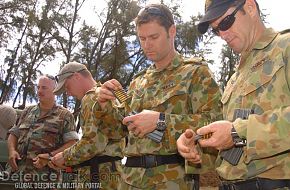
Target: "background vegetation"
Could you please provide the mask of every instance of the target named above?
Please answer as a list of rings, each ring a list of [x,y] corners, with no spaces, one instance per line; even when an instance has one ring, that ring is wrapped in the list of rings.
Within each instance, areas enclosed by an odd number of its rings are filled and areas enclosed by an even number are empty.
[[[121,82],[124,87],[128,86],[133,76],[151,63],[146,60],[140,47],[138,40],[135,35],[135,28],[133,20],[142,6],[143,7],[146,1],[116,0],[108,0],[106,8],[100,13],[96,13],[96,26],[91,26],[82,21],[79,13],[83,6],[86,0],[14,0],[8,1],[0,0],[0,49],[2,60],[0,64],[0,104],[7,103],[12,103],[13,107],[24,108],[26,104],[37,101],[37,96],[35,92],[35,86],[37,77],[41,74],[45,74],[45,68],[48,68],[51,62],[58,60],[60,65],[66,64],[70,61],[76,61],[86,65],[93,75],[95,80],[103,82],[109,79],[115,78]],[[199,17],[191,17],[190,21],[184,22],[180,15],[180,7],[182,0],[172,0],[169,6],[174,15],[178,31],[177,30],[176,46],[178,52],[188,57],[193,56],[200,56],[206,59],[207,55],[212,53],[212,49],[202,49],[200,44],[206,45],[212,43],[213,34],[209,34],[202,36],[197,32],[196,23],[198,23]],[[240,57],[235,54],[225,45],[221,53],[222,67],[216,77],[222,89],[233,72],[235,65]],[[74,109],[78,108],[79,103],[72,98],[67,98],[65,95],[58,98],[58,102],[64,106]],[[213,64],[215,60],[207,60],[208,64]]]

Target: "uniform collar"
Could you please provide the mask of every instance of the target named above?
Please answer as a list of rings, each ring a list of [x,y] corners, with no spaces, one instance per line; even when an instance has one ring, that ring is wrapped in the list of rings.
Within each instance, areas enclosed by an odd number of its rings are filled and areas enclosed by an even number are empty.
[[[42,118],[46,117],[50,115],[54,115],[56,114],[55,111],[58,107],[55,102],[53,106],[44,116],[41,117]],[[36,106],[33,108],[32,108],[31,112],[38,117],[40,117],[40,112],[41,112],[40,105],[40,103],[38,103],[37,106]]]
[[[260,50],[265,48],[275,39],[278,34],[279,33],[275,31],[271,28],[267,28],[264,32],[260,39],[255,43],[257,44],[255,44],[253,49],[256,50]]]
[[[93,86],[93,87],[86,92],[84,96],[92,92],[96,92],[95,91],[98,86],[100,86],[100,84],[102,83],[98,82],[94,85]]]
[[[161,70],[157,70],[155,66],[155,64],[151,65],[149,68],[147,72],[154,73],[158,73],[163,72],[167,70],[173,70],[181,64],[182,60],[181,60],[182,58],[180,54],[178,53],[176,53],[176,54],[168,66],[168,67],[165,68]]]

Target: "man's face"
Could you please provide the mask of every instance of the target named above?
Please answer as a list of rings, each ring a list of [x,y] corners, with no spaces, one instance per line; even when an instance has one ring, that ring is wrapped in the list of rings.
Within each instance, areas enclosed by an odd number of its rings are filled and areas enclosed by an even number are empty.
[[[252,42],[251,29],[253,25],[252,26],[253,23],[251,17],[246,13],[248,12],[241,12],[239,9],[235,15],[235,20],[231,27],[228,30],[224,31],[219,30],[219,35],[222,39],[226,41],[227,43],[236,53],[240,53],[249,49]],[[215,20],[211,23],[211,27],[214,28],[218,28],[218,26],[224,19],[226,17],[235,11],[237,7],[232,7],[228,9],[226,13],[216,20]]]
[[[174,30],[173,26],[171,26],[168,33],[165,28],[159,25],[156,21],[151,21],[153,22],[146,23],[141,25],[137,27],[137,34],[139,38],[141,46],[147,58],[152,61],[157,62],[161,61],[169,54],[173,47],[173,42],[175,33],[171,31]]]
[[[55,87],[55,81],[47,78],[46,77],[42,77],[41,79],[40,77],[37,87],[37,91],[38,97],[40,102],[54,101],[54,96],[55,98],[53,91]]]

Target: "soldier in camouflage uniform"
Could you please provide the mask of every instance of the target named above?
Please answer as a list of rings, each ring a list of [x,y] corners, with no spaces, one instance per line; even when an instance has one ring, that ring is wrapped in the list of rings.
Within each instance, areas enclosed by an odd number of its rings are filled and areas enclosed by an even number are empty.
[[[9,171],[12,171],[23,177],[17,178],[21,181],[26,180],[24,175],[31,176],[33,175],[39,178],[26,178],[31,182],[38,182],[42,180],[45,182],[49,182],[50,180],[46,181],[51,175],[51,181],[55,180],[56,174],[47,165],[49,158],[68,147],[74,144],[78,138],[77,134],[75,130],[75,125],[73,115],[66,109],[60,106],[56,105],[53,92],[56,82],[52,76],[48,75],[40,76],[37,88],[37,93],[39,100],[39,104],[37,105],[26,107],[22,113],[17,124],[9,130],[8,144],[9,156]]]
[[[129,98],[119,104],[113,101],[116,99],[113,93],[118,94],[122,88],[121,84],[117,80],[113,79],[106,82],[99,88],[99,95],[98,100],[99,106],[99,112],[96,113],[104,123],[111,123],[111,129],[106,128],[109,133],[120,131],[126,131],[128,141],[124,151],[126,158],[126,163],[123,170],[122,177],[123,181],[119,185],[118,189],[124,190],[129,189],[153,189],[157,190],[164,189],[192,189],[194,184],[193,179],[188,179],[185,174],[184,161],[181,156],[177,154],[176,141],[179,136],[185,129],[190,128],[195,130],[206,123],[215,119],[221,114],[221,108],[219,103],[220,97],[220,91],[218,86],[212,77],[208,67],[201,59],[197,58],[186,59],[175,51],[174,40],[176,34],[176,30],[172,14],[166,6],[157,4],[153,4],[146,7],[140,11],[135,21],[136,23],[137,34],[144,52],[148,59],[154,63],[147,69],[136,75],[130,85],[128,91]],[[210,167],[212,160],[215,160],[215,152],[206,152],[209,154],[204,159],[205,164],[200,168]],[[128,126],[115,128],[114,127],[121,123]],[[155,140],[150,134],[157,137]],[[197,167],[196,172],[200,172]]]
[[[248,189],[253,190],[258,189],[262,190],[283,189],[290,189],[290,116],[290,35],[289,30],[277,32],[270,28],[265,27],[260,17],[258,3],[254,0],[208,0],[206,3],[206,11],[198,26],[201,33],[206,32],[210,24],[214,32],[226,41],[231,48],[236,52],[241,54],[241,58],[240,62],[237,66],[236,71],[229,81],[223,95],[222,100],[224,107],[224,118],[228,121],[218,121],[204,127],[197,131],[199,135],[213,132],[212,137],[206,140],[200,140],[200,144],[205,147],[214,147],[221,150],[220,155],[222,159],[218,159],[217,166],[217,171],[222,181],[221,190],[228,189]],[[178,144],[181,154],[187,158],[192,158],[193,154],[188,154],[187,150],[189,150],[185,143],[193,143],[183,135]],[[235,163],[226,157],[224,152],[241,149],[241,158]],[[240,154],[235,154],[228,158],[233,158]]]
[[[70,95],[75,97],[81,101],[80,121],[83,134],[81,140],[71,147],[58,154],[52,158],[52,162],[56,165],[61,166],[61,165],[72,166],[84,166],[79,171],[77,182],[84,184],[82,189],[97,189],[98,185],[102,188],[107,190],[109,189],[116,190],[120,177],[120,173],[116,170],[121,167],[122,147],[124,144],[123,140],[116,140],[109,138],[103,133],[99,129],[96,118],[94,114],[94,106],[96,102],[97,96],[95,91],[98,85],[84,64],[82,64],[75,62],[70,62],[63,67],[57,75],[59,79],[57,88],[55,90],[55,94],[60,94],[66,91]],[[90,187],[89,185],[100,182],[100,184],[95,184],[95,188]]]

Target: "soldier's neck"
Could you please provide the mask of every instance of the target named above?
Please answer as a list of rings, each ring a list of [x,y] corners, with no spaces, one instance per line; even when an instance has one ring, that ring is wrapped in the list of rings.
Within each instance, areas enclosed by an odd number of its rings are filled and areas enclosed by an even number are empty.
[[[49,101],[51,102],[40,102],[39,106],[40,104],[40,116],[43,116],[52,109],[55,103],[54,101]]]
[[[159,70],[163,70],[163,69],[168,67],[169,66],[176,55],[177,52],[174,50],[173,50],[169,52],[166,57],[162,58],[162,60],[159,60],[154,62],[155,64],[156,69]]]

